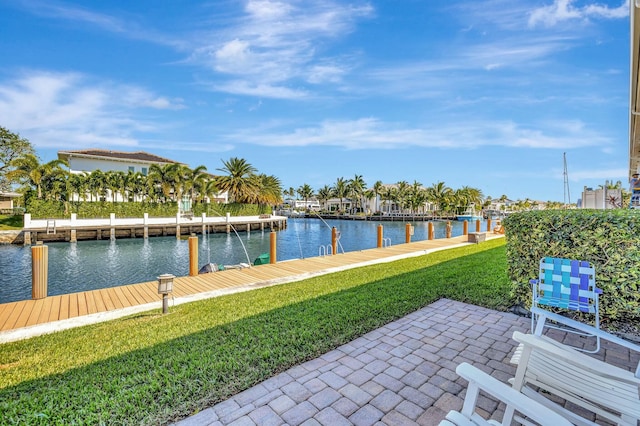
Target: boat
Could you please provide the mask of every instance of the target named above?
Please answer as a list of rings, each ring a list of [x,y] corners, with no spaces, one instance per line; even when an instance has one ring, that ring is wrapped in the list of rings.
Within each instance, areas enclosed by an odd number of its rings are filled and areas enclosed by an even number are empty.
[[[460,214],[456,215],[456,220],[461,221],[466,221],[471,222],[479,220],[483,220],[483,219],[482,215],[475,210],[475,206],[476,205],[472,204],[467,207],[466,208],[462,214]]]

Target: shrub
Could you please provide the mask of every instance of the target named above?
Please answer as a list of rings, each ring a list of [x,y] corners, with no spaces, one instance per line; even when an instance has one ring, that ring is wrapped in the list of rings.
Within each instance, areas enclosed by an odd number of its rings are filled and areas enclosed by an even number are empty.
[[[517,300],[529,307],[531,299],[530,279],[537,278],[540,259],[545,256],[578,259],[591,262],[596,270],[596,285],[604,291],[600,301],[600,309],[603,319],[628,320],[640,320],[640,232],[640,214],[632,210],[581,210],[551,210],[527,212],[510,215],[504,220],[507,238],[507,251],[508,273],[512,283],[512,293]]]
[[[153,202],[119,202],[115,203],[108,201],[97,202],[81,201],[68,202],[44,200],[32,198],[28,201],[27,212],[31,214],[32,219],[59,218],[69,218],[72,213],[76,213],[78,218],[109,218],[111,213],[115,213],[116,217],[131,217],[142,218],[145,212],[151,217],[175,217],[178,211],[178,207],[176,202],[157,203]],[[272,212],[270,206],[266,205],[238,204],[218,204],[196,203],[192,206],[194,215],[199,216],[205,212],[209,217],[224,216],[228,212],[233,216],[256,216],[260,214]]]

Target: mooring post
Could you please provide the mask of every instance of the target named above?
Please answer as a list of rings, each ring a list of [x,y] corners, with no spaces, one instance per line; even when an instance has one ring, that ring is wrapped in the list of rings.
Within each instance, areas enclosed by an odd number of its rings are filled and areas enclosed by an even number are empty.
[[[37,244],[31,247],[32,255],[32,299],[41,299],[47,297],[48,269],[48,249],[47,245]]]
[[[446,224],[446,238],[451,238],[452,230],[452,226],[450,221],[449,220]]]
[[[76,224],[77,214],[75,213],[71,213],[70,220],[70,237],[69,241],[72,242],[77,242],[77,235]]]
[[[274,264],[277,263],[277,234],[275,231],[271,231],[270,234],[270,264]]]
[[[476,220],[476,232],[481,232],[481,222],[478,218],[478,220]]]
[[[378,248],[382,248],[383,244],[383,225],[381,224],[379,224],[377,228],[377,246]]]
[[[143,226],[144,224],[143,237],[144,239],[148,239],[148,213],[143,213]]]
[[[334,256],[337,252],[337,229],[334,225],[334,227],[332,227],[332,232],[331,236],[332,244],[332,253]]]
[[[411,241],[411,229],[412,225],[409,223],[408,222],[405,226],[405,237],[406,243],[410,243]]]
[[[463,235],[468,235],[468,221],[464,220],[466,221],[463,221]]]
[[[190,236],[188,242],[189,240],[189,275],[194,276],[198,275],[198,236]]]
[[[429,240],[433,240],[434,238],[434,226],[433,222],[429,222],[428,225],[428,238]]]
[[[492,231],[491,230],[492,221],[491,218],[487,218],[487,224],[486,231],[488,232]]]

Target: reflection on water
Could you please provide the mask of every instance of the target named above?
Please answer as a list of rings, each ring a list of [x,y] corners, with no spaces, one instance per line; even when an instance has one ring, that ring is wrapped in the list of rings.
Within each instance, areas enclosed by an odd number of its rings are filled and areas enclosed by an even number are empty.
[[[189,252],[188,241],[171,237],[155,237],[147,239],[123,239],[115,241],[83,241],[76,243],[49,243],[49,267],[48,296],[149,281],[155,281],[158,275],[168,272],[177,276],[188,275]],[[362,250],[377,247],[377,225],[383,225],[385,239],[390,239],[392,245],[405,243],[405,222],[348,221],[308,219],[288,219],[288,228],[277,232],[277,261],[319,256],[320,247],[331,245],[331,228],[335,226],[340,231],[340,246],[347,252]],[[199,235],[199,267],[209,262],[226,265],[247,262],[247,253],[251,264],[260,254],[270,252],[270,230],[261,231]],[[13,245],[0,245],[0,303],[29,299],[31,295],[31,248]],[[414,222],[414,234],[411,241],[427,240],[428,236],[428,222]],[[435,222],[435,238],[445,238],[445,222]],[[462,235],[462,223],[453,221],[452,236]]]

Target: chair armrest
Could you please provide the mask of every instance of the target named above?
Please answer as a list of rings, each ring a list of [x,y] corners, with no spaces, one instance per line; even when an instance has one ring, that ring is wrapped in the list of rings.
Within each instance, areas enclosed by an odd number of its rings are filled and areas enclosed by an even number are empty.
[[[622,339],[612,334],[584,323],[576,321],[570,318],[536,307],[531,307],[531,313],[539,316],[538,324],[542,325],[548,319],[555,321],[584,332],[619,345],[636,352],[640,353],[640,345],[635,344],[627,340]],[[539,335],[537,326],[535,334]]]
[[[517,411],[541,424],[552,424],[558,426],[571,426],[572,424],[567,419],[536,401],[528,397],[480,370],[467,363],[461,363],[456,369],[456,373],[475,386],[469,386],[466,398],[470,398],[477,399],[477,393],[482,390],[515,409]],[[470,391],[475,388],[475,395]]]
[[[534,351],[539,350],[551,355],[553,359],[556,359],[564,361],[573,367],[578,375],[582,371],[588,371],[600,377],[610,379],[635,386],[640,386],[640,377],[634,376],[632,372],[596,359],[567,346],[546,337],[522,333],[515,330],[513,334],[513,339],[522,344],[532,347]]]

